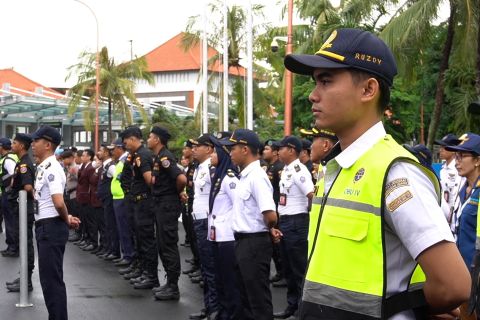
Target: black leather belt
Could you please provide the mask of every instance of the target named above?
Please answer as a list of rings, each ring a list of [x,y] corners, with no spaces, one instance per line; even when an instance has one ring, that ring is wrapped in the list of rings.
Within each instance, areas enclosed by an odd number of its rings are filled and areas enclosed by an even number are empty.
[[[258,232],[256,233],[234,233],[234,236],[235,240],[243,239],[248,238],[253,238],[269,236],[269,232]]]
[[[150,196],[146,193],[141,193],[143,194],[135,195],[133,197],[133,201],[136,202],[138,202],[146,199]]]
[[[40,227],[40,226],[55,222],[59,221],[63,221],[63,219],[59,216],[55,217],[46,218],[38,220],[35,221],[35,225],[36,227]]]

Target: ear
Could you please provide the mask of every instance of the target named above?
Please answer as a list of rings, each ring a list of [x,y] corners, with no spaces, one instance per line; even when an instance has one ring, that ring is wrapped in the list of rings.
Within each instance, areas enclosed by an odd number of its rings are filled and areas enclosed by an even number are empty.
[[[370,78],[366,80],[361,83],[363,92],[361,98],[362,102],[364,102],[364,103],[373,101],[379,93],[379,85],[378,81],[374,78]]]

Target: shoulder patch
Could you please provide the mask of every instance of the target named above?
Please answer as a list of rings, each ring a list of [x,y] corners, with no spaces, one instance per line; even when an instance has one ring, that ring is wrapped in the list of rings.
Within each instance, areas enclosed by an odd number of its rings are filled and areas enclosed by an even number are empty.
[[[22,166],[24,165],[20,166],[20,172],[23,174],[27,172],[27,166]]]
[[[397,209],[403,204],[407,202],[413,198],[413,197],[412,193],[408,190],[406,192],[402,193],[402,194],[387,205],[388,210],[391,212],[395,211]]]
[[[235,173],[230,169],[227,170],[227,175],[230,177],[234,177],[235,175]]]
[[[141,165],[141,159],[138,155],[135,159],[135,163],[137,167],[140,167]]]
[[[26,163],[22,163],[21,165],[20,163],[20,167],[27,167],[27,164]]]
[[[49,174],[48,179],[50,182],[54,181],[55,177],[54,174]]]
[[[171,164],[167,157],[165,157],[161,159],[162,166],[165,168],[166,168],[170,167],[170,163]]]
[[[409,186],[409,182],[407,178],[401,178],[393,180],[385,185],[385,197],[387,197],[395,190],[401,187]]]
[[[230,190],[231,189],[235,189],[236,187],[236,183],[235,182],[231,182],[229,185]]]
[[[303,176],[300,177],[300,182],[303,183],[306,181],[306,178]]]
[[[295,171],[298,172],[302,169],[300,167],[298,164],[294,166]]]

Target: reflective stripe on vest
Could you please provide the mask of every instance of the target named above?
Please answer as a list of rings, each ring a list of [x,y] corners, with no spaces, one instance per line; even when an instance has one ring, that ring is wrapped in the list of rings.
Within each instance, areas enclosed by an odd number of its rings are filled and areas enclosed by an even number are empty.
[[[395,161],[404,161],[416,164],[433,181],[438,195],[440,195],[439,184],[433,173],[418,164],[415,158],[389,136],[378,142],[355,162],[350,168],[342,169],[333,183],[328,193],[324,195],[324,179],[317,182],[317,191],[312,203],[309,230],[309,262],[304,287],[303,300],[312,303],[378,318],[382,317],[386,286],[384,282],[386,270],[383,228],[384,185],[389,168]],[[412,270],[412,283],[417,280],[420,284],[425,279],[422,270],[418,267],[416,271]]]

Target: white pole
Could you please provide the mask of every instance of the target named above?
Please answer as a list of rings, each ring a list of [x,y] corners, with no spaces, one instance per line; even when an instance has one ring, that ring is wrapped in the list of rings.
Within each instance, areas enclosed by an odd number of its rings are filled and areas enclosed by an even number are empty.
[[[251,0],[248,1],[247,16],[247,118],[247,129],[253,130],[253,26],[252,5]]]
[[[207,12],[208,5],[206,0],[204,7],[203,28],[202,51],[202,70],[203,74],[202,79],[203,83],[203,95],[202,116],[202,134],[208,132],[208,38],[207,27],[208,23]]]
[[[229,119],[228,115],[229,111],[228,109],[229,89],[229,83],[228,79],[229,75],[228,56],[228,11],[227,0],[224,0],[223,11],[223,18],[224,22],[223,31],[223,74],[224,74],[223,81],[223,130],[228,132],[228,119]]]
[[[27,230],[28,226],[27,217],[27,194],[25,190],[21,190],[19,193],[19,228],[20,250],[20,300],[16,307],[30,307],[34,305],[29,302],[28,295],[28,257],[27,250],[28,252],[27,241]]]

